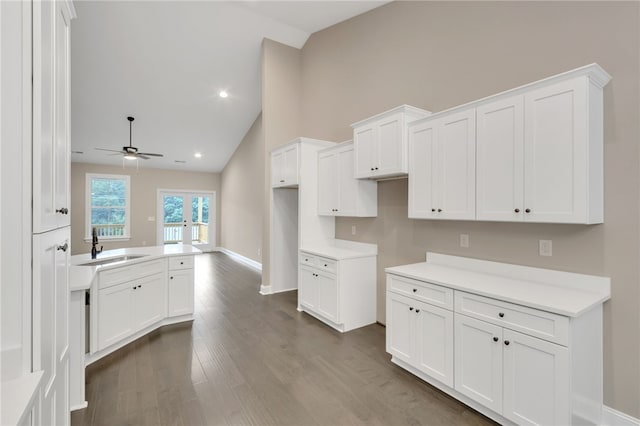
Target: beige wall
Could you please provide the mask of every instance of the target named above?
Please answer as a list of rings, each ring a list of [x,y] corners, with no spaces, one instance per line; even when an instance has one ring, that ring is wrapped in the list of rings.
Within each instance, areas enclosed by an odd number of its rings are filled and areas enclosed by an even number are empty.
[[[264,176],[263,187],[264,191],[263,230],[263,248],[262,255],[263,263],[262,284],[266,286],[270,285],[269,246],[271,192],[270,183],[270,150],[300,136],[301,110],[301,57],[300,50],[266,39],[263,42],[262,57],[262,122],[264,138]]]
[[[157,223],[148,221],[148,217],[152,216],[157,218],[157,189],[170,189],[215,191],[217,199],[216,206],[216,218],[220,218],[220,174],[214,173],[192,172],[146,168],[135,169],[84,163],[72,163],[71,168],[71,254],[89,253],[92,244],[84,242],[85,232],[85,177],[87,173],[96,173],[130,175],[131,195],[131,239],[127,241],[112,242],[100,241],[105,250],[126,247],[136,247],[146,245],[156,245],[156,227]],[[216,220],[216,234],[220,236],[220,220]]]
[[[312,35],[302,50],[303,94],[302,135],[336,141],[351,138],[350,123],[403,103],[437,111],[596,61],[614,77],[605,90],[605,224],[592,226],[524,224],[415,220],[407,219],[407,179],[379,182],[379,216],[371,219],[337,219],[336,237],[378,243],[378,320],[385,322],[383,268],[423,260],[426,250],[612,277],[612,299],[605,306],[604,335],[605,404],[640,418],[640,381],[639,200],[639,66],[640,4],[604,2],[395,2]],[[553,239],[553,257],[539,257],[538,239]],[[464,249],[457,245],[460,232],[470,234],[470,248]],[[351,225],[357,226],[357,236],[351,237]]]
[[[262,234],[263,188],[261,184],[265,176],[264,167],[264,139],[262,125],[262,115],[259,115],[226,165],[221,175],[221,218],[220,222],[224,225],[221,231],[220,246],[235,252],[258,262],[262,262]]]

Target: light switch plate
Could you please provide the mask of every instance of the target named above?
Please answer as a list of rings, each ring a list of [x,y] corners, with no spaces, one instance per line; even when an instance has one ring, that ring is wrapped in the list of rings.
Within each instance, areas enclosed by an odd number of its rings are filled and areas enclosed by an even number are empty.
[[[459,238],[460,246],[460,247],[467,248],[469,247],[469,234],[460,234]]]
[[[552,256],[552,240],[539,240],[539,255],[542,256]]]
[[[148,219],[149,222],[153,222],[155,221],[155,217],[153,216],[149,216]]]
[[[352,235],[356,235],[356,226],[354,225],[352,225],[351,230]]]

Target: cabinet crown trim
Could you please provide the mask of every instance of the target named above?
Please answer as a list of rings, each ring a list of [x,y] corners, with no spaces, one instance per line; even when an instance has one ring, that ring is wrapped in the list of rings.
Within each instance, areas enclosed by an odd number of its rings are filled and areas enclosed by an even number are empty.
[[[421,116],[427,116],[432,113],[429,111],[412,106],[410,105],[404,104],[399,106],[380,113],[351,124],[351,127],[354,128],[367,124],[397,113],[410,113]]]
[[[314,145],[322,148],[327,147],[327,143],[336,143],[332,141],[322,140],[304,137],[298,137],[286,143],[273,148],[269,151],[272,153],[276,152],[293,145],[304,143],[310,145]]]

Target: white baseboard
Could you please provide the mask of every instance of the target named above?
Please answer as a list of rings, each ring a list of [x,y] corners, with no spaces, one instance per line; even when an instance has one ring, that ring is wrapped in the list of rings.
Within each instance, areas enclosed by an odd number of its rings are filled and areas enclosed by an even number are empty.
[[[640,419],[635,418],[631,416],[616,410],[607,406],[603,406],[603,424],[609,426],[640,426]]]
[[[223,247],[218,247],[217,250],[226,254],[235,259],[260,272],[262,272],[262,264],[258,262],[246,257],[239,254]]]
[[[268,286],[261,284],[259,292],[262,295],[267,295],[272,294],[272,288],[270,285]]]

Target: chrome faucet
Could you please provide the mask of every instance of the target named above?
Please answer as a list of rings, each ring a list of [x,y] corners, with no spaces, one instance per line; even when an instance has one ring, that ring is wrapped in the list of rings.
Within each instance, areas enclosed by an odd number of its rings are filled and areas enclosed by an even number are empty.
[[[96,259],[97,255],[98,254],[102,252],[104,246],[100,246],[100,250],[97,250],[98,238],[97,233],[97,229],[94,227],[92,230],[92,244],[91,255],[91,259]]]

